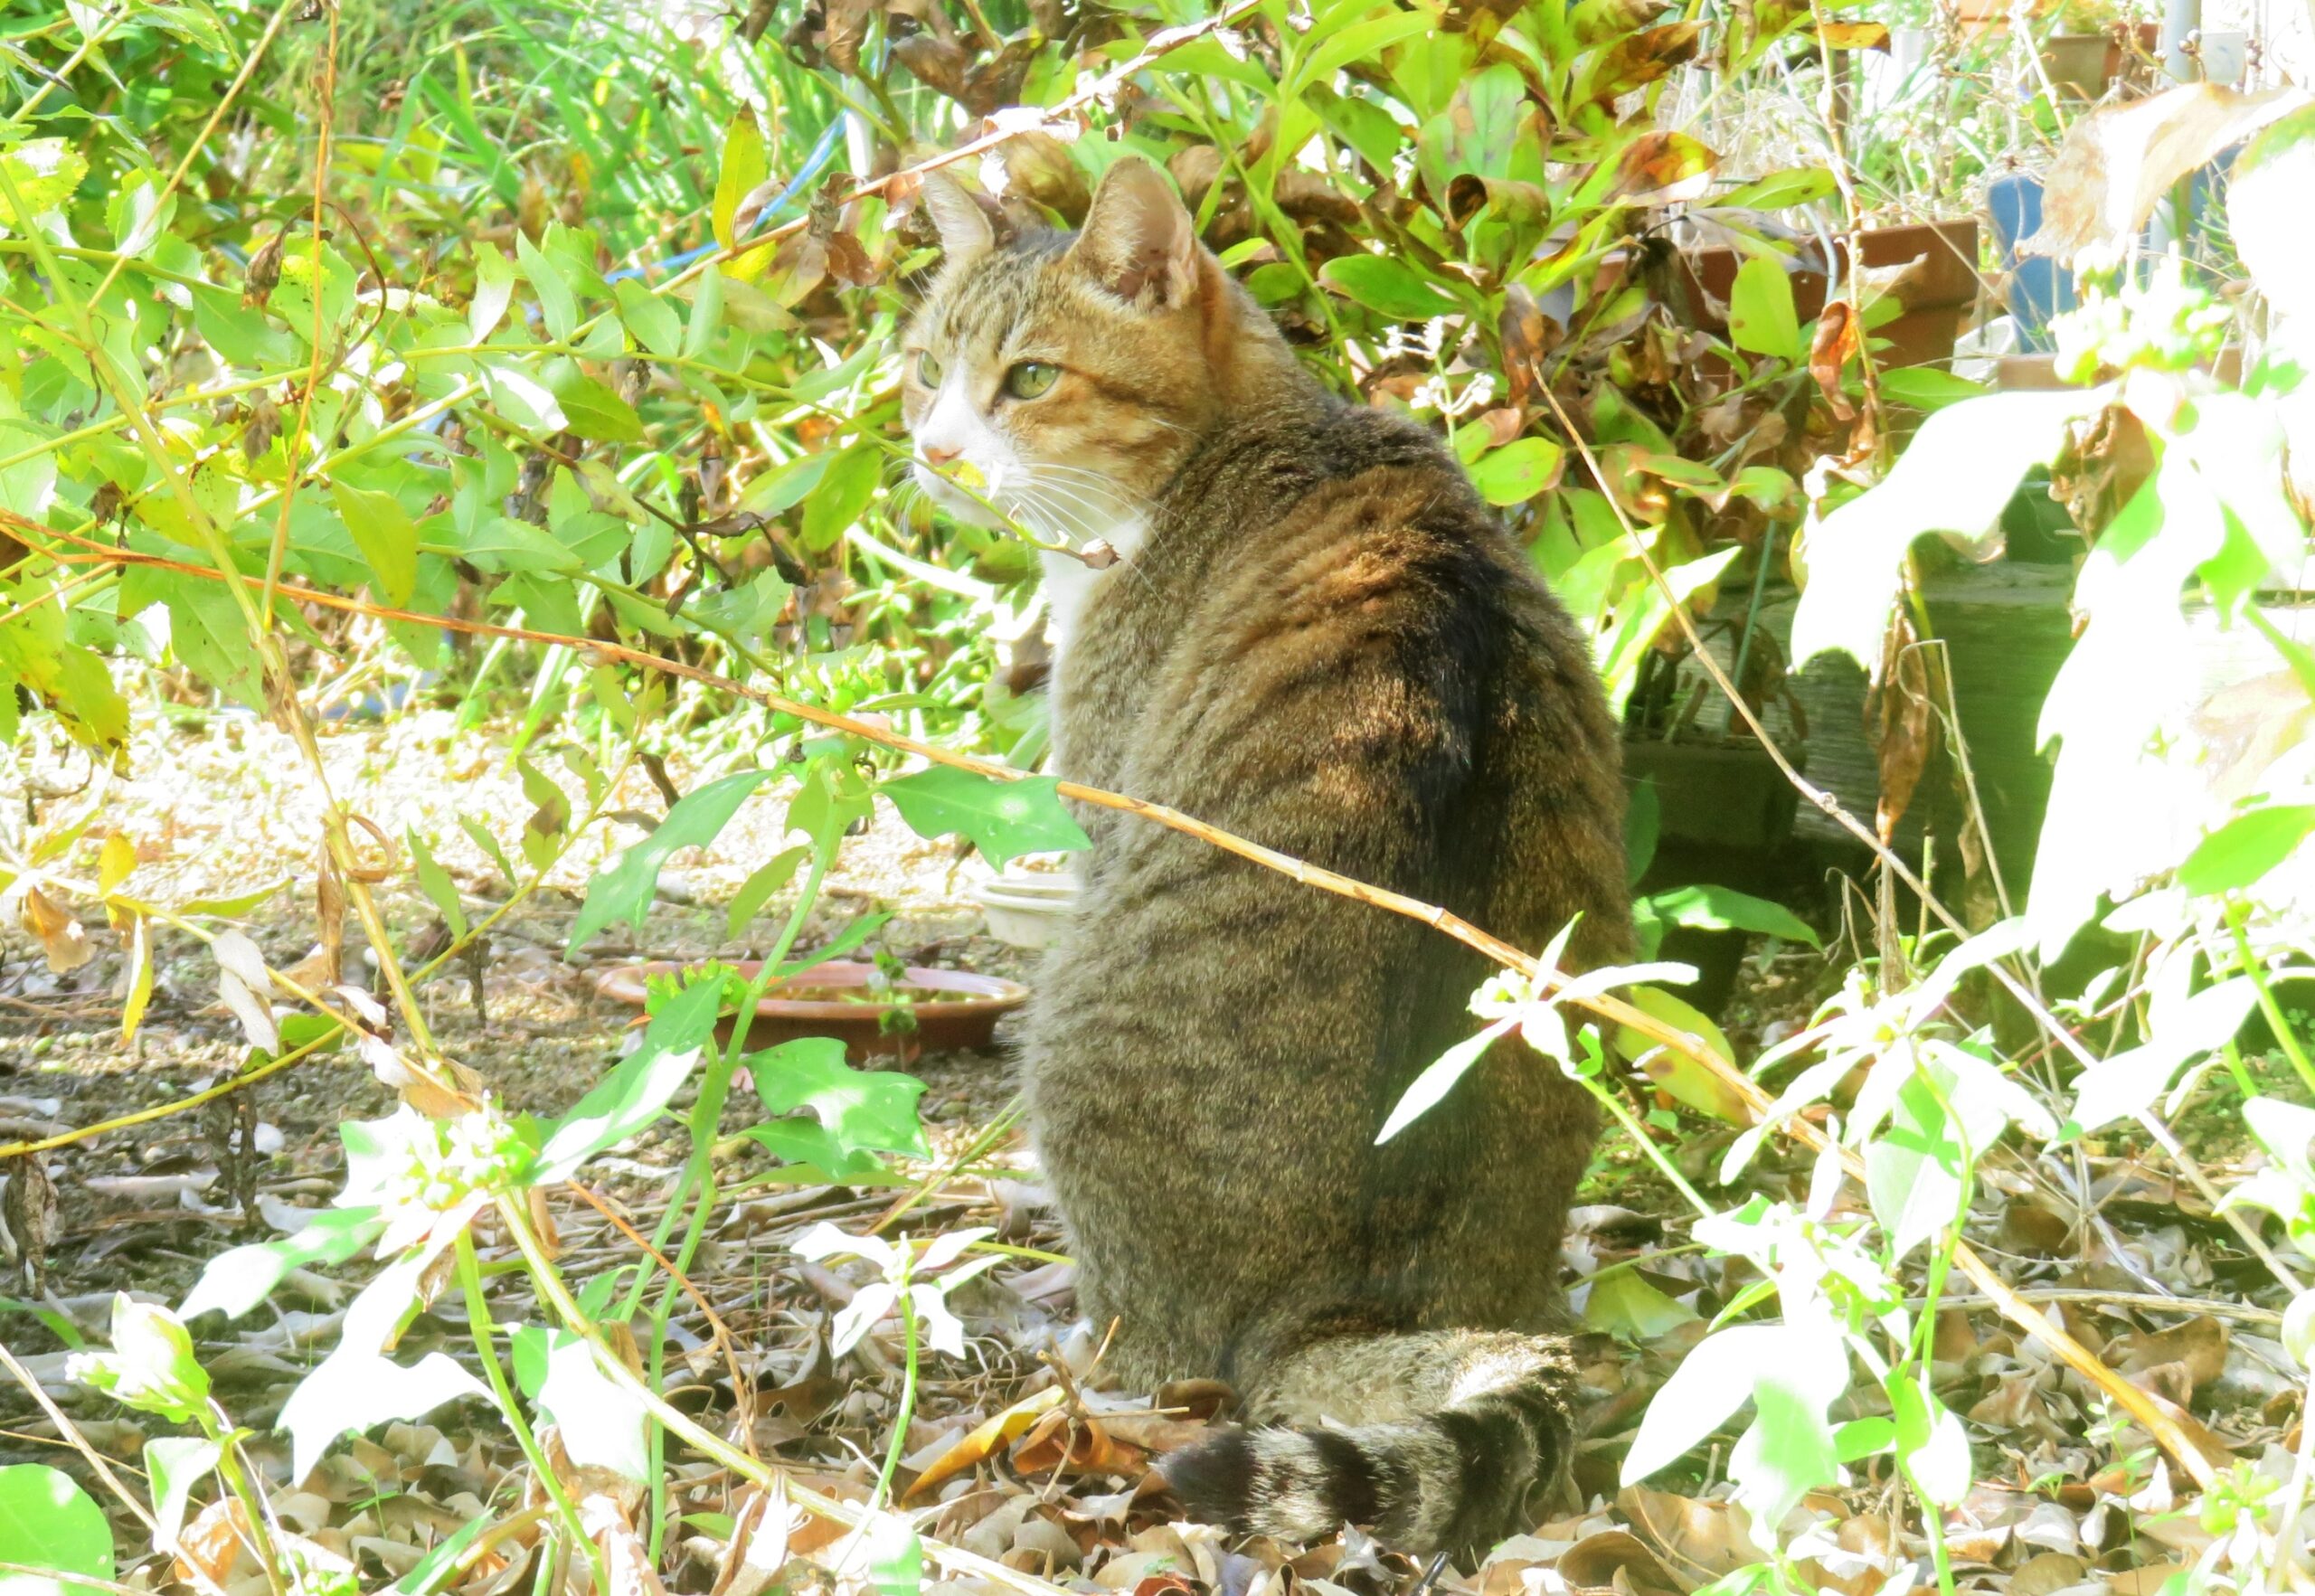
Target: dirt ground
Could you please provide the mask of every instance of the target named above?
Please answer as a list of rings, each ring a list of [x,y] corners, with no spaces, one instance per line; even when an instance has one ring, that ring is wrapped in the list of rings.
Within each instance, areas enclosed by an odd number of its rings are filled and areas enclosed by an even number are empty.
[[[975,1554],[1031,1580],[1149,1596],[1311,1585],[1317,1596],[1410,1596],[1427,1572],[1353,1533],[1306,1552],[1175,1524],[1148,1460],[1197,1430],[1211,1398],[1108,1392],[1090,1327],[1072,1325],[1071,1276],[1017,1130],[983,1138],[1012,1097],[1003,1028],[993,1049],[913,1060],[932,1148],[902,1228],[921,1234],[984,1224],[1014,1253],[956,1296],[968,1353],[925,1362],[899,1478],[931,1484],[903,1501],[931,1547]],[[59,1203],[39,1297],[19,1267],[0,1288],[0,1339],[97,1450],[132,1478],[151,1428],[66,1376],[72,1343],[102,1344],[114,1291],[174,1303],[224,1249],[293,1229],[343,1184],[342,1123],[386,1115],[395,1100],[350,1053],[322,1053],[250,1090],[257,1157],[239,1157],[231,1111],[161,1115],[47,1153]],[[1763,1555],[1716,1462],[1625,1486],[1618,1464],[1648,1398],[1749,1277],[1687,1244],[1681,1202],[1626,1142],[1603,1141],[1564,1251],[1587,1327],[1576,1343],[1591,1428],[1573,1470],[1586,1506],[1505,1544],[1486,1565],[1430,1572],[1432,1587],[1470,1596],[1583,1588],[1677,1596]],[[761,1149],[738,1142],[718,1162],[722,1194],[691,1273],[717,1323],[677,1299],[661,1351],[667,1400],[720,1423],[805,1486],[858,1502],[870,1493],[900,1409],[900,1334],[889,1321],[843,1357],[828,1354],[833,1320],[868,1277],[859,1264],[800,1260],[791,1243],[823,1220],[858,1234],[911,1196],[908,1189],[780,1185]],[[2195,1412],[2214,1453],[2279,1468],[2297,1411],[2272,1310],[2240,1303],[2255,1273],[2205,1204],[2127,1144],[2090,1149],[2103,1214],[2078,1242],[2031,1181],[1991,1174],[1970,1233],[2022,1285],[2140,1306],[2065,1305],[2068,1324]],[[302,1271],[241,1321],[197,1320],[196,1344],[289,1529],[375,1590],[478,1515],[517,1525],[451,1582],[461,1596],[502,1596],[537,1578],[535,1518],[519,1513],[532,1475],[502,1421],[471,1402],[350,1441],[300,1483],[271,1424],[296,1383],[333,1346],[346,1299],[376,1266],[359,1256],[341,1269]],[[281,884],[240,919],[274,966],[311,968],[320,807],[288,741],[243,714],[143,717],[125,778],[102,777],[79,751],[31,741],[0,784],[0,846],[22,859],[95,814],[50,866],[85,880],[115,830],[137,849],[127,893],[167,907]],[[512,1109],[548,1116],[573,1103],[615,1059],[632,1015],[595,987],[615,963],[758,953],[793,901],[776,897],[732,942],[723,903],[781,844],[782,790],[768,784],[711,847],[675,856],[639,942],[617,927],[572,957],[565,944],[590,874],[645,829],[614,817],[494,928],[478,972],[449,963],[420,990],[439,1044]],[[1966,1588],[2152,1591],[2209,1535],[2150,1501],[2144,1449],[1983,1308],[1951,1308],[1936,1321],[1940,1392],[1979,1436],[1980,1483],[1944,1530]],[[120,1041],[122,955],[115,932],[92,919],[88,963],[59,976],[11,915],[0,936],[0,1142],[46,1138],[171,1105],[235,1068],[245,1048],[204,947],[163,929],[152,1004],[133,1043]],[[505,902],[509,883],[458,822],[477,821],[510,854],[533,808],[506,731],[459,732],[446,710],[329,728],[326,776],[379,850],[419,834],[458,883],[469,919]],[[887,809],[845,851],[798,946],[811,949],[868,911],[892,914],[877,942],[907,959],[1033,980],[1035,958],[990,939],[969,893],[987,865],[909,833]],[[666,1460],[660,1566],[668,1591],[754,1594],[770,1576],[735,1574],[762,1495],[677,1446]],[[1890,1481],[1870,1469],[1800,1508],[1819,1585],[1860,1596],[1924,1575],[1928,1545],[1891,1507]],[[1754,950],[1724,1022],[1743,1058],[1803,1022],[1828,978],[1819,955]],[[588,1166],[588,1187],[634,1230],[657,1223],[687,1147],[676,1117]],[[613,1222],[570,1193],[549,1199],[569,1278],[613,1291],[632,1280],[638,1251]],[[0,1459],[83,1468],[18,1384],[0,1382]],[[1669,1112],[1647,1103],[1677,1165],[1707,1185],[1734,1130]],[[480,1232],[494,1317],[509,1325],[540,1317],[504,1237]],[[383,915],[405,950],[428,938],[437,916],[397,858],[379,889]],[[472,1353],[464,1306],[449,1292],[409,1324],[399,1350]],[[844,1551],[818,1523],[789,1525],[785,1586],[825,1584]],[[1747,1176],[1752,1189],[1797,1201],[1810,1190],[1810,1159],[1772,1145]],[[116,1505],[125,1579],[156,1590],[184,1582]],[[606,809],[656,817],[666,801],[638,770],[604,799]],[[551,742],[527,751],[581,810],[581,785]],[[263,1582],[227,1553],[217,1574],[231,1596],[260,1596]],[[667,761],[683,791],[725,771],[706,755]],[[725,1134],[753,1119],[753,1095],[734,1091]],[[346,978],[370,978],[349,917]],[[647,1498],[627,1490],[619,1510],[648,1527]],[[1872,1413],[1878,1387],[1862,1383],[1850,1412]],[[2187,1299],[2149,1317],[2156,1289]]]

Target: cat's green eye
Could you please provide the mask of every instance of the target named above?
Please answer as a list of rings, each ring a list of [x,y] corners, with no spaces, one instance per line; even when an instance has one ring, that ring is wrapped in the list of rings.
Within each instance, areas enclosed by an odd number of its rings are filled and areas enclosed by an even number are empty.
[[[944,370],[941,362],[929,350],[920,352],[917,357],[917,376],[921,383],[929,388],[937,388],[941,381]]]
[[[1005,392],[1016,400],[1033,400],[1040,397],[1052,389],[1060,373],[1060,368],[1050,362],[1025,361],[1015,364],[1007,372],[1004,385]]]

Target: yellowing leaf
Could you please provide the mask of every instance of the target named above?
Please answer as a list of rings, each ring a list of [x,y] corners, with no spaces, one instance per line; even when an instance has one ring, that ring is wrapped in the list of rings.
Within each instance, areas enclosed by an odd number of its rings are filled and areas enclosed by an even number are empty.
[[[1886,52],[1891,47],[1891,32],[1886,24],[1876,22],[1843,21],[1825,21],[1819,29],[1819,39],[1826,48],[1838,50],[1876,50]]]
[[[106,837],[100,849],[99,871],[99,893],[109,896],[133,872],[137,863],[136,846],[124,833],[115,831]]]
[[[713,235],[718,244],[727,250],[735,243],[734,219],[742,200],[763,181],[769,171],[764,137],[752,109],[742,107],[728,127],[711,215]]]
[[[1649,1080],[1683,1104],[1710,1117],[1743,1126],[1752,1123],[1753,1116],[1743,1098],[1716,1072],[1686,1054],[1659,1045],[1633,1027],[1619,1027],[1615,1047],[1628,1058],[1638,1060]],[[1678,997],[1654,987],[1634,987],[1627,996],[1634,1006],[1671,1028],[1699,1039],[1715,1055],[1733,1065],[1734,1050],[1715,1022]]]
[[[1057,1384],[1029,1396],[987,1420],[963,1437],[927,1467],[903,1495],[902,1500],[913,1497],[985,1460],[1028,1430],[1044,1415],[1057,1407],[1069,1393]]]
[[[0,221],[21,231],[32,219],[57,208],[71,195],[89,172],[87,162],[63,137],[50,137],[24,141],[0,154],[0,168],[4,168],[23,209],[9,201],[7,188],[0,186]]]
[[[124,1044],[132,1041],[148,1005],[154,984],[154,967],[149,924],[145,915],[132,914],[127,934],[128,988],[123,1002],[122,1039]]]

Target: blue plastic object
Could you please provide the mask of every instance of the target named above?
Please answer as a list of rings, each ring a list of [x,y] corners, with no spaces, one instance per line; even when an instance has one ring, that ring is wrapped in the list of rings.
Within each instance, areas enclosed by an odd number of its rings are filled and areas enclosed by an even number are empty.
[[[2077,300],[2071,275],[2047,257],[2019,257],[2017,242],[2036,231],[2042,224],[2044,186],[2038,178],[2022,172],[1998,175],[1988,184],[1987,198],[2001,267],[2008,285],[2007,300],[2024,350],[2041,352],[2055,347],[2047,325],[2054,315],[2076,308]]]

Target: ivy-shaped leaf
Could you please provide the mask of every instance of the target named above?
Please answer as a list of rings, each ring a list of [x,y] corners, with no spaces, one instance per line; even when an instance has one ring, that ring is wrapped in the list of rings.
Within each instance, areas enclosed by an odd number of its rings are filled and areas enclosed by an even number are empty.
[[[925,1082],[901,1072],[856,1070],[846,1062],[845,1044],[834,1038],[802,1038],[746,1057],[745,1062],[765,1110],[777,1117],[808,1109],[843,1153],[893,1152],[921,1157],[931,1156],[917,1110]]]
[[[1025,852],[1080,850],[1091,842],[1059,802],[1057,778],[1035,778],[1011,782],[947,766],[938,766],[884,782],[881,789],[912,830],[927,839],[960,833],[971,840],[994,866],[1001,868],[1010,858]]]

